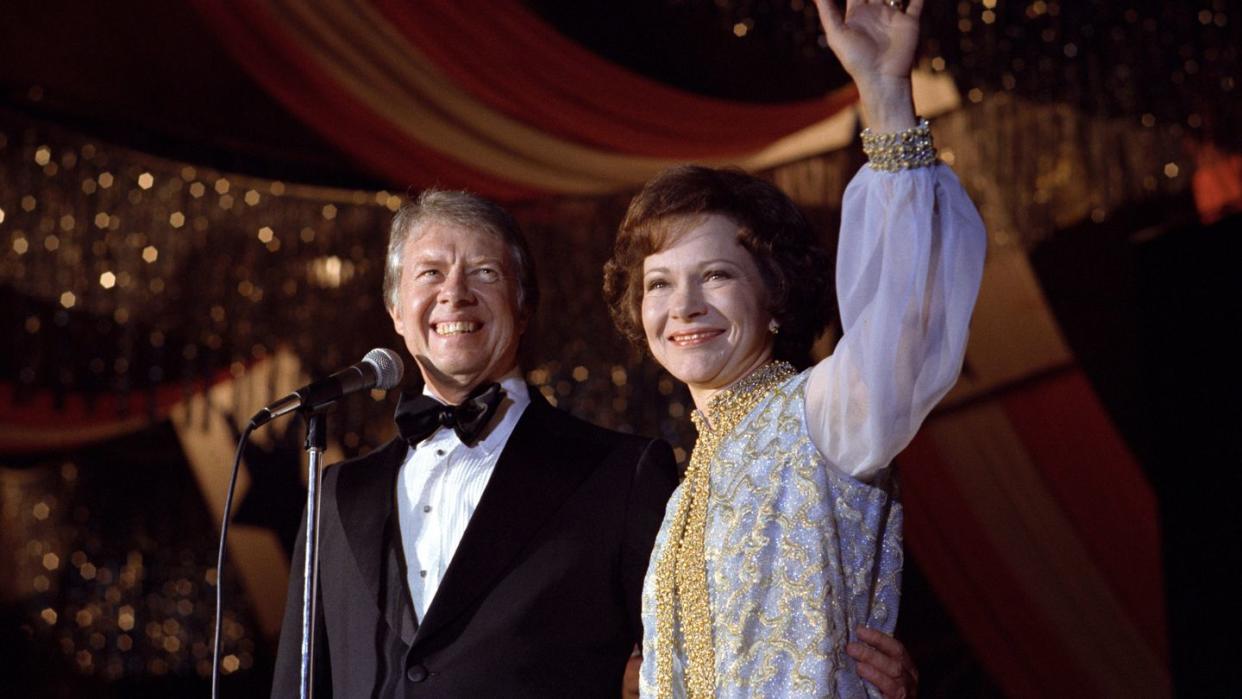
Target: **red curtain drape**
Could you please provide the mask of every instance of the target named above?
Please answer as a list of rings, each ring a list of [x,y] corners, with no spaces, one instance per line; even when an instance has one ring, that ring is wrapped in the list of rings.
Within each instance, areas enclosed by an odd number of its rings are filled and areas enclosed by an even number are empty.
[[[906,543],[961,630],[1007,695],[1018,697],[1077,696],[1166,696],[1170,693],[1157,503],[1141,471],[1110,422],[1081,370],[1073,369],[1016,386],[985,402],[934,416],[899,458],[907,516]]]
[[[475,5],[445,0],[412,3],[404,0],[375,0],[375,5],[394,26],[456,82],[500,111],[565,137],[626,153],[683,159],[711,158],[760,148],[781,137],[819,121],[856,99],[853,87],[820,99],[780,105],[745,104],[691,94],[640,76],[595,55],[563,36],[517,2],[490,3],[485,12]]]
[[[193,393],[233,377],[228,371],[221,371],[209,381],[200,381],[189,387],[177,384],[162,385],[152,391],[132,391],[125,394],[88,395],[79,391],[66,394],[62,404],[47,390],[18,401],[12,384],[0,383],[0,453],[11,454],[68,451],[150,427],[153,419],[161,419],[167,416],[172,407]]]
[[[540,190],[488,175],[411,140],[365,106],[354,100],[340,85],[318,70],[313,60],[297,42],[282,31],[280,23],[261,3],[195,1],[196,8],[229,51],[261,85],[295,114],[331,142],[382,176],[394,182],[464,187],[506,200],[525,198],[537,194]]]
[[[399,186],[464,187],[504,201],[546,194],[592,194],[636,187],[667,166],[688,160],[753,167],[772,165],[774,157],[799,157],[843,144],[814,139],[791,150],[785,145],[778,156],[771,150],[784,138],[824,122],[856,102],[853,85],[820,99],[781,105],[754,105],[698,96],[657,83],[604,60],[562,36],[519,3],[490,3],[485,7],[441,0],[414,3],[378,0],[347,4],[330,0],[310,5],[282,0],[264,4],[199,0],[195,4],[209,27],[258,82],[327,139]]]

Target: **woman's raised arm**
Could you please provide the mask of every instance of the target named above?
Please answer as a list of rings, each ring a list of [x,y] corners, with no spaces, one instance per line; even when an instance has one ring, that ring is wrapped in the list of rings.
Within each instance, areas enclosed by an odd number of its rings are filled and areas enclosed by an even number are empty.
[[[865,480],[884,468],[911,439],[928,413],[956,381],[964,358],[968,325],[980,284],[987,242],[981,218],[949,167],[890,156],[885,164],[876,162],[861,169],[845,192],[837,259],[836,280],[843,335],[834,353],[813,368],[807,387],[806,413],[812,439],[829,462],[846,475]],[[918,17],[923,0],[914,0],[903,10],[898,2],[849,0],[843,16],[832,0],[817,0],[830,47],[856,82],[871,130],[882,134],[906,131],[918,136],[911,96],[910,73],[918,37]]]

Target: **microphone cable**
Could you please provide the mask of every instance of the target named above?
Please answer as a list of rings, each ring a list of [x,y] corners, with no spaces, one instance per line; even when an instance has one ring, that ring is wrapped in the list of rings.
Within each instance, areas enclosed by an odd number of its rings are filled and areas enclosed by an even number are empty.
[[[233,463],[222,516],[215,581],[216,593],[215,623],[213,645],[213,660],[211,678],[211,699],[218,699],[218,689],[221,661],[222,627],[223,615],[223,580],[226,555],[226,542],[232,507],[244,446],[248,441],[250,435],[257,426],[253,418],[246,426],[239,439]]]

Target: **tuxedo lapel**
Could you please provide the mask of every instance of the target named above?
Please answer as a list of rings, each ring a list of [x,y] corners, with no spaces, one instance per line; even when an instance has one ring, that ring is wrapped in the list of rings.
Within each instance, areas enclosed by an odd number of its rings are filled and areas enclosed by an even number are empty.
[[[425,639],[450,622],[479,598],[510,568],[529,540],[588,474],[562,439],[566,419],[544,401],[537,390],[531,388],[531,401],[503,450],[492,475],[422,623],[415,634],[415,643]]]
[[[386,620],[392,629],[400,630],[406,627],[401,622],[399,609],[381,599],[381,580],[387,556],[385,531],[394,508],[396,477],[407,450],[405,442],[398,438],[388,443],[375,454],[375,463],[342,464],[332,470],[339,469],[335,491],[338,512],[350,553],[366,586],[367,600],[377,608],[385,611]]]

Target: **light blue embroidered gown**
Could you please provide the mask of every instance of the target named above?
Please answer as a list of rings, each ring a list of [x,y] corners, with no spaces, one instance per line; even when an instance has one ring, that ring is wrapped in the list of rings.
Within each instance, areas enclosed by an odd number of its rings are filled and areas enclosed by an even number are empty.
[[[845,333],[832,356],[778,386],[723,440],[711,464],[705,544],[717,697],[879,697],[875,688],[860,679],[843,648],[859,625],[893,633],[900,597],[902,511],[885,468],[914,435],[925,416],[956,380],[964,356],[968,322],[980,283],[986,239],[978,214],[949,168],[941,165],[893,174],[862,169],[846,191],[836,282]],[[643,696],[657,697],[655,575],[683,489],[672,495],[653,552],[643,591],[644,636],[640,688]],[[678,629],[672,669],[676,696],[683,696],[685,653]]]

